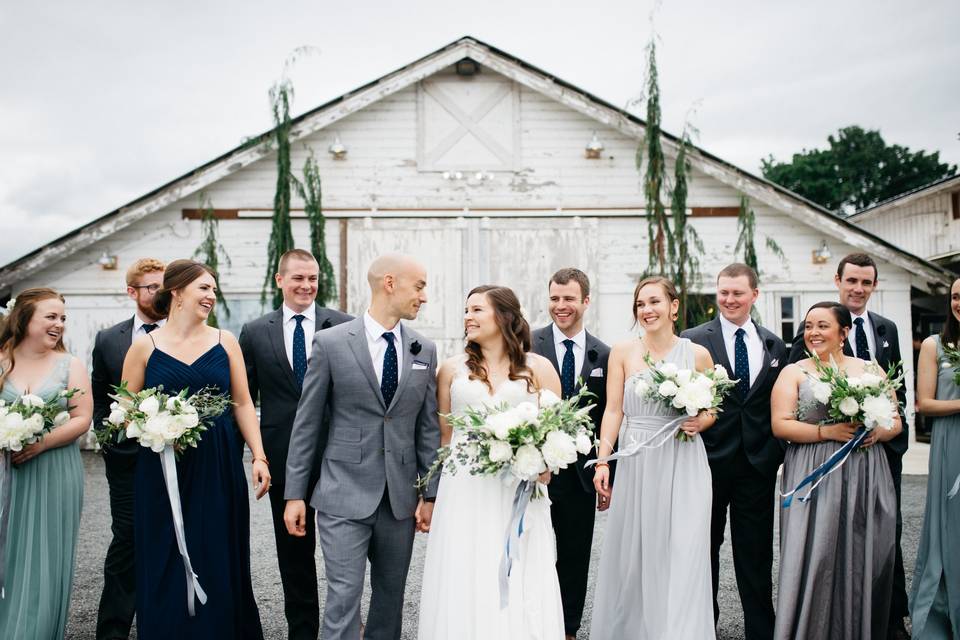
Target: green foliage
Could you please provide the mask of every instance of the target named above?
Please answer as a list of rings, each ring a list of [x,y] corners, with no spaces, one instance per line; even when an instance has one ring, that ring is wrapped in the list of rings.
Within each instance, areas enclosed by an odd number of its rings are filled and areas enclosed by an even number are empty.
[[[219,225],[211,201],[205,193],[201,192],[200,197],[200,208],[202,212],[201,223],[201,242],[193,254],[193,258],[207,265],[217,274],[218,284],[216,291],[217,304],[222,308],[225,316],[230,318],[230,310],[219,282],[220,264],[224,263],[227,267],[231,267],[231,261],[224,246],[220,242],[218,237]],[[216,309],[212,309],[208,317],[208,326],[219,327]]]
[[[297,189],[305,204],[304,206],[310,229],[310,250],[317,260],[320,267],[317,298],[323,304],[335,300],[337,296],[335,274],[331,263],[326,254],[325,233],[325,218],[323,214],[321,198],[322,194],[320,173],[316,160],[311,149],[303,169],[303,181],[297,183]]]
[[[270,291],[272,308],[278,308],[282,303],[282,293],[276,286],[274,276],[278,271],[280,257],[294,246],[290,217],[291,186],[295,179],[291,170],[290,149],[290,132],[292,124],[290,116],[290,104],[293,94],[293,87],[286,79],[273,86],[270,92],[271,107],[275,126],[274,131],[277,159],[277,182],[274,200],[274,208],[268,248],[267,267],[261,293],[261,303],[265,303]]]
[[[644,191],[647,215],[649,248],[648,272],[667,275],[667,265],[673,263],[675,259],[674,238],[670,228],[670,222],[661,195],[666,178],[666,164],[661,142],[661,113],[655,45],[655,41],[651,40],[648,49],[647,84],[646,88],[647,96],[645,148],[646,154],[646,171],[644,179]],[[637,154],[637,166],[640,171],[643,163],[643,147],[639,147]]]
[[[676,258],[673,262],[671,277],[678,290],[680,297],[680,304],[678,319],[678,329],[682,331],[687,325],[687,320],[690,315],[696,317],[702,315],[701,310],[690,308],[700,306],[698,297],[691,295],[690,290],[698,285],[701,278],[700,257],[704,252],[704,245],[695,227],[688,223],[686,210],[687,206],[689,164],[687,158],[687,151],[690,144],[689,134],[686,129],[681,137],[679,150],[674,165],[673,187],[671,193],[671,207],[673,226],[673,244],[675,248]]]
[[[887,145],[879,131],[864,129],[858,126],[848,126],[827,137],[828,148],[807,150],[794,154],[790,162],[778,162],[771,156],[761,162],[763,176],[833,211],[853,212],[957,173],[957,166],[939,162],[939,152],[912,151],[901,145]]]
[[[743,250],[743,262],[754,269],[760,279],[760,272],[755,242],[755,214],[746,195],[741,195],[740,207],[737,223],[737,242],[734,249],[735,257]],[[786,256],[781,247],[773,237],[763,234],[765,239],[765,245],[769,251],[778,257],[783,267],[787,267]]]

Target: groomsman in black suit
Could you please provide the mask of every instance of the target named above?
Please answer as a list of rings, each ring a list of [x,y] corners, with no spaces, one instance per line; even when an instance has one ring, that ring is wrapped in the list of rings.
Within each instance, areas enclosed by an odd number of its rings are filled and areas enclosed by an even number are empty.
[[[102,449],[110,500],[112,537],[104,563],[104,585],[98,609],[96,636],[97,640],[113,640],[128,637],[135,613],[135,574],[133,517],[134,483],[138,446],[136,440],[127,440],[119,444],[103,444]],[[154,294],[161,287],[165,265],[157,259],[145,258],[133,262],[126,274],[127,296],[136,304],[133,316],[96,334],[92,357],[93,429],[99,430],[110,411],[112,386],[120,384],[124,359],[133,339],[146,334],[162,325],[166,321],[155,314],[152,306]]]
[[[854,324],[844,345],[844,354],[867,360],[875,359],[885,371],[893,364],[899,373],[903,370],[897,326],[891,320],[866,310],[867,304],[878,283],[878,270],[875,262],[868,254],[858,253],[845,256],[839,263],[834,279],[839,293],[839,302],[850,311]],[[896,555],[888,637],[892,639],[909,638],[905,628],[904,619],[908,614],[908,605],[901,545],[902,521],[900,506],[901,491],[902,459],[907,449],[909,440],[907,424],[903,411],[906,399],[905,384],[897,392],[903,429],[902,433],[895,438],[883,444],[894,482],[898,504],[896,528]],[[795,362],[805,358],[802,327],[791,347],[790,362]]]
[[[239,340],[246,367],[251,396],[260,400],[260,419],[263,444],[272,472],[272,481],[269,493],[289,638],[316,640],[319,632],[319,608],[317,574],[315,560],[315,519],[311,509],[306,520],[306,535],[300,538],[289,535],[283,520],[285,483],[284,478],[290,436],[311,352],[314,333],[352,319],[349,315],[315,304],[318,288],[319,266],[312,253],[295,248],[281,256],[276,282],[283,295],[283,304],[280,308],[244,325]],[[311,486],[315,483],[320,470],[319,459],[314,468]]]
[[[683,336],[708,349],[714,361],[723,365],[729,376],[740,381],[724,402],[714,427],[701,433],[707,453],[712,475],[713,499],[711,526],[711,560],[715,622],[719,617],[717,598],[719,575],[719,551],[723,542],[729,506],[734,567],[744,616],[746,640],[769,639],[773,637],[775,619],[772,598],[773,537],[777,472],[784,455],[783,447],[771,432],[770,401],[771,391],[782,367],[786,366],[788,354],[783,340],[751,320],[751,310],[759,295],[757,274],[750,266],[734,263],[720,271],[717,281],[718,318],[683,332]]]
[[[606,400],[606,374],[610,348],[584,329],[583,317],[590,303],[590,283],[586,274],[576,268],[565,268],[556,272],[549,281],[549,311],[554,323],[533,332],[533,351],[549,359],[560,375],[564,399],[576,394],[580,379],[596,397],[588,398],[583,404],[596,404],[591,413],[597,438]],[[580,626],[585,601],[593,535],[596,500],[591,471],[584,469],[584,463],[592,456],[579,455],[577,462],[554,476],[549,486],[552,519],[557,543],[557,568],[564,615],[565,632],[568,639],[575,638]]]

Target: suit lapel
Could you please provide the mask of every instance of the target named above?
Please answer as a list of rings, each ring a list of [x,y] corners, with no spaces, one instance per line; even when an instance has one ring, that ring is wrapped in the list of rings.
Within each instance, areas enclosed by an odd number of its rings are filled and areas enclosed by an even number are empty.
[[[722,364],[727,370],[732,379],[734,376],[734,370],[728,358],[725,344],[719,319],[715,318],[706,329],[708,335],[707,339],[710,346],[710,350],[714,356],[714,360],[718,363]]]
[[[886,330],[881,330],[881,318],[872,312],[867,311],[874,337],[875,353],[872,354],[874,359],[886,370],[888,363],[887,361],[886,348],[884,347]]]
[[[754,323],[758,338],[761,342],[763,353],[761,369],[755,378],[753,385],[751,385],[744,402],[749,400],[757,388],[761,387],[771,367],[772,357],[767,345],[767,341],[764,336],[759,326]]]
[[[268,335],[270,344],[273,350],[274,356],[285,372],[287,380],[293,389],[297,389],[296,379],[287,357],[284,343],[283,326],[283,315],[282,310],[276,310],[271,315],[268,321]]]
[[[377,377],[373,367],[372,360],[367,341],[366,332],[362,315],[351,322],[350,328],[348,332],[350,336],[349,341],[349,345],[354,355],[360,369],[368,381],[382,408],[386,408],[384,402]]]
[[[400,326],[401,332],[402,353],[397,355],[402,358],[401,373],[396,392],[395,392],[388,411],[397,403],[411,376],[413,360],[416,358],[411,352],[412,337],[401,322]]]
[[[126,322],[120,327],[121,345],[124,355],[132,344],[134,320],[135,319],[131,318]]]
[[[595,345],[596,340],[589,332],[585,332],[585,340],[584,344],[585,348],[584,357],[579,377],[583,379],[585,384],[587,382],[594,367],[594,363],[590,359],[589,354],[591,350],[596,348]]]
[[[551,324],[537,334],[537,338],[535,346],[535,352],[547,358],[552,364],[559,375],[561,370],[556,355],[555,345],[553,341],[553,325]]]

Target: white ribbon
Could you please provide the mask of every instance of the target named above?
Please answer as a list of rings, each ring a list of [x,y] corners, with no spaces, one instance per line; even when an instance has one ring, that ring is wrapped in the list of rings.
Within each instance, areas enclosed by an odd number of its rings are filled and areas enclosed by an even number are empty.
[[[959,473],[951,489],[948,493],[946,498],[950,499],[954,498],[960,491],[960,475]]]
[[[692,417],[684,414],[667,422],[657,431],[650,437],[645,440],[636,442],[608,456],[588,461],[584,466],[588,467],[600,462],[607,462],[613,460],[617,460],[634,456],[643,449],[649,449],[658,448],[669,442],[685,421],[692,419]]]
[[[174,524],[178,548],[185,568],[187,591],[187,603],[189,616],[195,616],[195,597],[204,605],[207,601],[207,596],[199,584],[198,576],[193,570],[186,545],[185,538],[181,503],[179,493],[175,454],[172,445],[166,445],[162,453],[162,470],[169,500]]]

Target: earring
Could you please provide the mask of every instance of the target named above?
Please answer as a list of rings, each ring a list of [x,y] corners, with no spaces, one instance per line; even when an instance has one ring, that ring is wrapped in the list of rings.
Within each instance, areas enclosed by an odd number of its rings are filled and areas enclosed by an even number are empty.
[[[177,305],[177,309],[178,311],[182,310],[182,298],[178,298]]]

